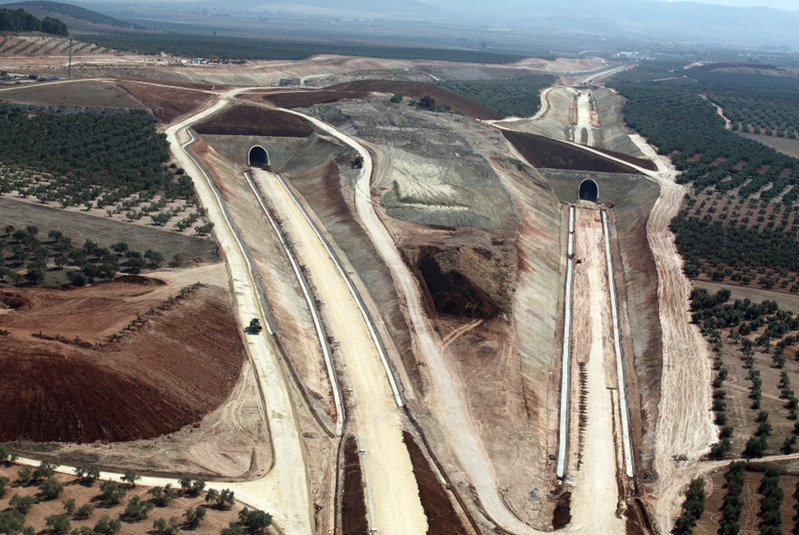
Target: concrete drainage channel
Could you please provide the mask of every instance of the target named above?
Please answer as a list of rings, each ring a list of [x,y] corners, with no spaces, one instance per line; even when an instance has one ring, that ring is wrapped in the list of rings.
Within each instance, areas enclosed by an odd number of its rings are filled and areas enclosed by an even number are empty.
[[[566,476],[569,451],[570,405],[572,306],[573,298],[572,291],[575,260],[574,255],[576,206],[569,205],[569,214],[567,256],[567,269],[565,285],[563,336],[561,360],[561,375],[558,446],[556,469],[556,477],[562,481]],[[634,457],[631,438],[628,396],[620,334],[617,294],[615,281],[607,211],[602,208],[601,213],[608,278],[615,359],[617,372],[622,435],[622,442],[625,473],[630,479],[634,476]]]

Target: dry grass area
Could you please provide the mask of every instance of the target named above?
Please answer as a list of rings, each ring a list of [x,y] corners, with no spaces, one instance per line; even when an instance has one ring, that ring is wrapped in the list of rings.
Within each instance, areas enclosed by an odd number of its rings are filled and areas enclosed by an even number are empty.
[[[0,101],[19,103],[26,103],[43,106],[63,106],[73,108],[85,107],[90,108],[147,109],[146,105],[140,102],[111,82],[96,80],[89,80],[64,83],[43,83],[29,84],[11,88],[0,91]]]

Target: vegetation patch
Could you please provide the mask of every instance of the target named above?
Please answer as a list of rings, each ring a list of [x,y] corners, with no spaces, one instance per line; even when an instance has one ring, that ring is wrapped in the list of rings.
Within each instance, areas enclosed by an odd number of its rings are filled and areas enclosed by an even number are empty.
[[[782,288],[794,293],[799,293],[797,278],[799,271],[799,247],[796,242],[796,231],[762,230],[749,229],[721,222],[691,217],[685,209],[672,220],[670,228],[676,235],[676,244],[681,255],[685,260],[685,274],[692,278],[701,276],[717,281],[727,280],[742,285],[757,284],[765,288]]]
[[[149,249],[144,252],[132,251],[125,242],[119,242],[110,249],[99,246],[88,238],[82,245],[74,244],[71,239],[59,231],[50,231],[46,239],[38,235],[38,228],[30,225],[23,229],[17,229],[12,225],[7,225],[0,236],[0,283],[20,284],[24,283],[34,285],[45,282],[47,277],[52,283],[54,278],[48,271],[62,272],[64,278],[57,278],[72,285],[81,286],[99,279],[110,280],[119,272],[138,273],[145,269],[157,269],[165,263],[163,255],[156,251]]]
[[[757,458],[769,453],[793,453],[799,436],[799,401],[792,388],[792,381],[799,381],[799,318],[793,312],[781,310],[775,301],[766,300],[756,304],[747,299],[730,302],[731,292],[725,288],[712,295],[706,289],[695,289],[691,295],[692,318],[710,342],[715,355],[712,408],[715,421],[721,428],[719,441],[711,447],[711,458],[723,458],[731,455]]]
[[[209,58],[214,57],[237,60],[304,59],[319,54],[328,54],[414,60],[419,59],[463,62],[505,64],[519,61],[526,56],[488,51],[450,48],[442,49],[423,47],[399,47],[340,42],[319,42],[227,37],[195,36],[180,34],[151,36],[147,35],[120,34],[112,37],[80,37],[85,41],[106,48],[152,55],[166,53],[189,58],[202,57]]]
[[[11,10],[11,9],[0,8],[0,31],[25,32],[41,32],[55,35],[64,36],[68,35],[68,30],[66,24],[59,20],[50,17],[46,17],[42,20],[22,9]]]
[[[174,535],[182,531],[194,531],[198,533],[221,533],[225,535],[267,535],[275,532],[272,527],[272,516],[268,513],[243,507],[235,499],[234,493],[228,489],[204,491],[205,482],[184,477],[174,487],[170,484],[160,487],[143,487],[135,483],[141,478],[135,471],[127,470],[120,481],[99,481],[99,468],[93,465],[77,467],[74,476],[56,473],[57,464],[44,460],[37,467],[18,465],[6,445],[0,444],[0,533],[32,535],[39,533],[83,535],[115,535],[119,533],[149,533],[155,535]],[[163,501],[163,495],[168,495],[170,499]]]
[[[512,116],[527,117],[535,115],[540,107],[540,91],[554,83],[555,79],[552,75],[530,75],[518,78],[489,80],[455,80],[438,82],[437,85],[497,112],[504,116]]]

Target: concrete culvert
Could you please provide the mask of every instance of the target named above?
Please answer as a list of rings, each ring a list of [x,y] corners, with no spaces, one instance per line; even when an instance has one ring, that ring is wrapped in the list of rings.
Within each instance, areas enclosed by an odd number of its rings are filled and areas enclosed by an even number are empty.
[[[266,164],[269,164],[268,154],[265,148],[259,145],[255,145],[250,148],[248,155],[248,165],[252,167],[261,167]]]
[[[593,202],[597,202],[598,198],[598,186],[596,182],[592,179],[587,178],[580,183],[578,196],[580,200],[587,200]]]

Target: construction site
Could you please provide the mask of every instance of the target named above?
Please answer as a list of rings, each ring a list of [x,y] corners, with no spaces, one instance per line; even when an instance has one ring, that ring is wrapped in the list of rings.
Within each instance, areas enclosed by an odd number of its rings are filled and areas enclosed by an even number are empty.
[[[669,161],[624,125],[620,96],[601,82],[620,67],[601,59],[531,60],[505,66],[495,74],[488,65],[335,57],[238,65],[162,65],[89,47],[74,58],[73,79],[0,88],[0,100],[16,105],[149,110],[170,144],[171,159],[192,178],[222,258],[69,290],[5,287],[0,289],[3,369],[0,381],[0,440],[11,442],[25,458],[53,457],[68,467],[91,461],[113,473],[133,467],[160,482],[183,472],[227,485],[245,505],[270,512],[280,533],[311,535],[544,533],[668,534],[692,470],[718,436],[711,414],[711,360],[707,344],[689,316],[690,288],[668,224],[680,208],[684,192]],[[429,74],[504,76],[508,71],[555,74],[557,83],[541,92],[540,112],[531,117],[506,117],[431,84]],[[0,60],[7,71],[44,70],[63,76],[64,63],[56,57],[7,55]],[[432,111],[407,103],[429,95],[452,111]],[[300,78],[305,88],[277,87],[281,78]],[[89,208],[83,217],[116,222]],[[3,202],[32,203],[9,193]]]

